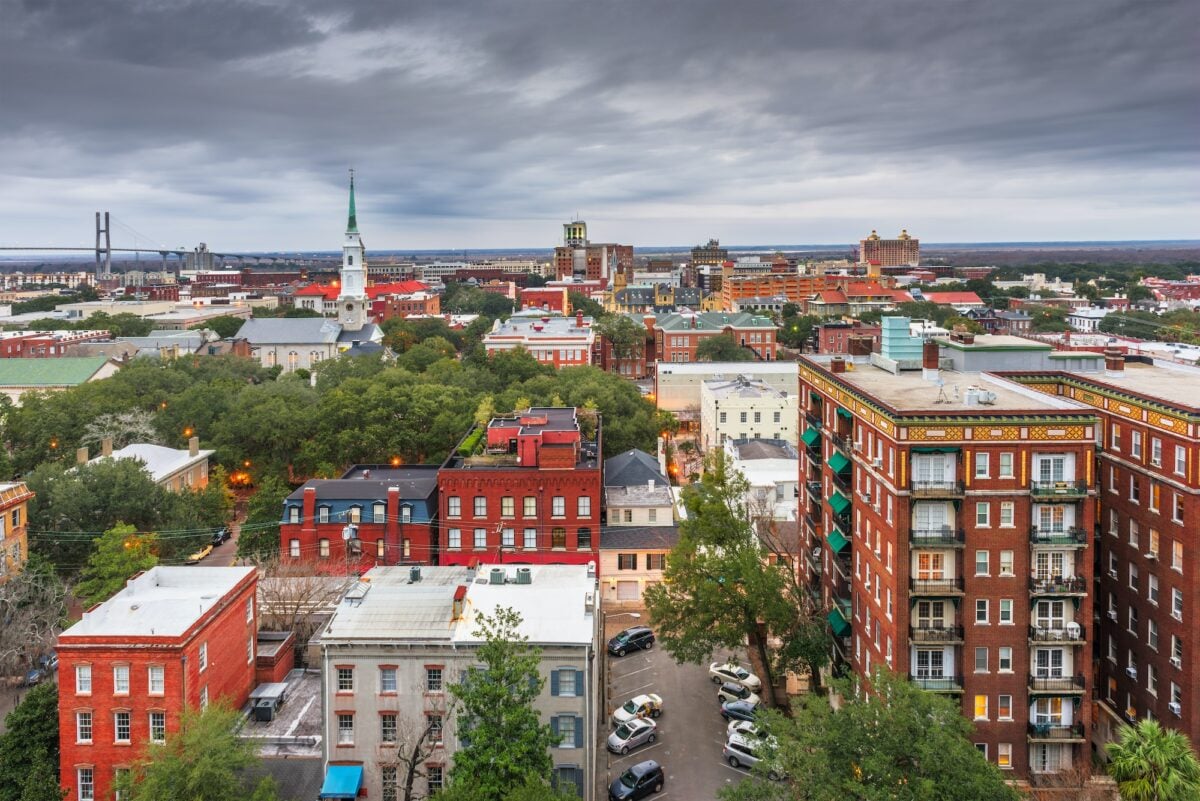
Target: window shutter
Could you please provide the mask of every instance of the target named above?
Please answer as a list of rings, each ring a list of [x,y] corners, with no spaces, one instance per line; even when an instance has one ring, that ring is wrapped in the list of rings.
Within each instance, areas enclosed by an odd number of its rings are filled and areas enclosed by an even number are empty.
[[[557,670],[555,670],[550,672],[551,684],[551,696],[557,696],[560,694],[560,690],[559,675]]]
[[[555,737],[559,737],[559,720],[557,716],[553,716],[550,721],[551,725],[552,732]]]
[[[574,746],[577,748],[582,748],[583,744],[583,718],[579,716],[575,716],[574,737]]]
[[[582,768],[575,768],[573,771],[573,778],[576,790],[576,792],[580,798],[583,798],[583,772]]]
[[[575,672],[575,695],[579,697],[585,697],[585,691],[583,682],[584,680],[584,671],[576,669]]]

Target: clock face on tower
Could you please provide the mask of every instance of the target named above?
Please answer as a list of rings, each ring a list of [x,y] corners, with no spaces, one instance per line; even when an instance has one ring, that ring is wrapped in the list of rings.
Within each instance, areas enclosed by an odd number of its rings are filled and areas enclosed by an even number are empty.
[[[352,303],[347,303],[345,307],[347,312],[355,310],[354,309],[354,304]]]

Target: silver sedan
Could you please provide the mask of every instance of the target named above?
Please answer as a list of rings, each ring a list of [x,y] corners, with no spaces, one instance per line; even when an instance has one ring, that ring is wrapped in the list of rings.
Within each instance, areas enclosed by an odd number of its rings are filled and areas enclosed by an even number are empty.
[[[645,744],[655,743],[657,735],[657,725],[655,721],[643,718],[635,718],[619,725],[608,737],[607,746],[610,751],[624,755],[632,749]]]

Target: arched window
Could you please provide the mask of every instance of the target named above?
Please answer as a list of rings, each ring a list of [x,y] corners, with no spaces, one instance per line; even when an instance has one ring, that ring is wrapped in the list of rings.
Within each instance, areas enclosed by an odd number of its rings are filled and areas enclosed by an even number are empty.
[[[299,356],[298,351],[290,351],[288,355],[288,370],[293,371],[297,369]]]

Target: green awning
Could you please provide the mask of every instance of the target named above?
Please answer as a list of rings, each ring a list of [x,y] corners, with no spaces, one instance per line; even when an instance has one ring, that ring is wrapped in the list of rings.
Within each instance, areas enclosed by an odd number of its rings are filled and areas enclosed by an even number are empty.
[[[847,636],[851,629],[851,624],[836,610],[828,612],[827,619],[835,636],[842,637]]]
[[[823,402],[821,396],[815,391],[810,393],[810,397],[812,401],[819,403]]]
[[[835,490],[827,500],[834,513],[839,515],[844,513],[850,507],[850,501]]]
[[[849,541],[842,535],[840,531],[835,528],[828,533],[826,538],[835,554],[840,552],[849,545]]]
[[[911,448],[911,453],[956,453],[960,451],[960,447],[950,446],[921,446]]]
[[[812,427],[808,427],[801,436],[801,438],[805,445],[810,447],[816,445],[820,439],[820,433]]]
[[[849,459],[843,454],[839,450],[835,450],[833,456],[829,459],[828,463],[831,469],[835,472],[840,472],[849,467],[851,463]]]
[[[848,420],[853,420],[853,415],[849,411],[843,408],[839,407],[837,409],[837,414]]]

